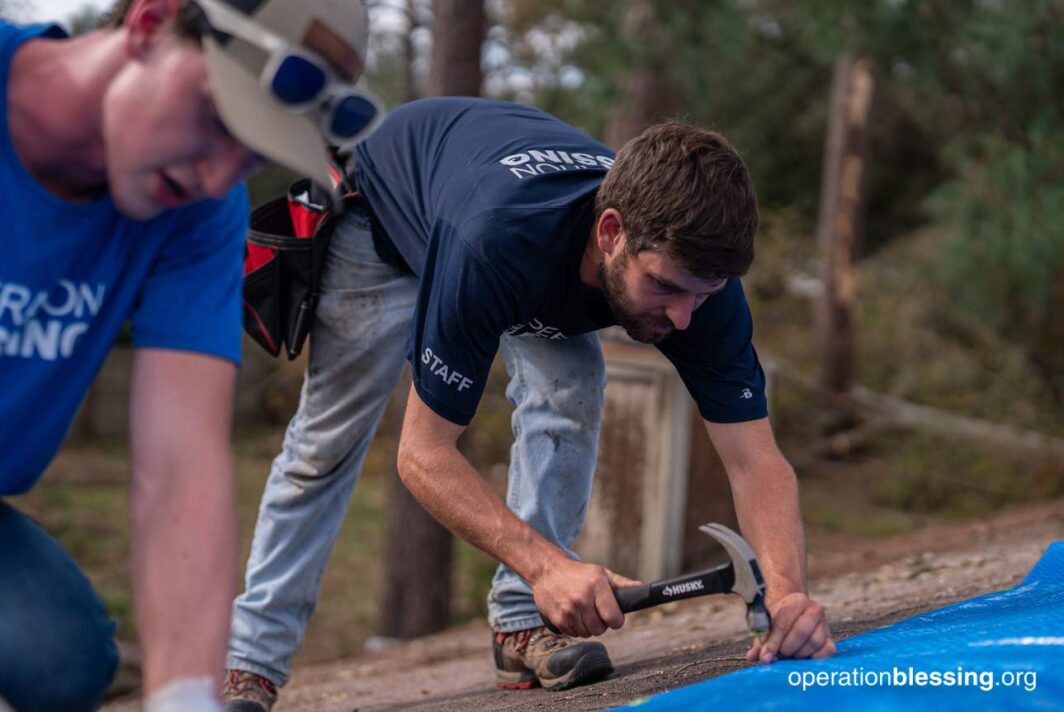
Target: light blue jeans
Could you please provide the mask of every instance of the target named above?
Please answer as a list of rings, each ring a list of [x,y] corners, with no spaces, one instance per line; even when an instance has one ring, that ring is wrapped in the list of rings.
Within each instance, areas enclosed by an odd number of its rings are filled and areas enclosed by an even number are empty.
[[[328,257],[299,407],[286,432],[282,451],[274,460],[262,499],[246,573],[246,590],[234,603],[228,666],[257,673],[283,685],[318,598],[322,576],[377,425],[404,363],[406,336],[413,316],[418,280],[383,263],[374,249],[366,215],[353,209],[339,222]],[[506,394],[515,407],[507,505],[516,515],[565,551],[583,525],[596,461],[605,370],[597,338],[592,334],[561,340],[503,336],[499,347],[511,379]],[[542,624],[528,585],[505,566],[498,567],[488,598],[488,621],[496,631],[518,630]]]

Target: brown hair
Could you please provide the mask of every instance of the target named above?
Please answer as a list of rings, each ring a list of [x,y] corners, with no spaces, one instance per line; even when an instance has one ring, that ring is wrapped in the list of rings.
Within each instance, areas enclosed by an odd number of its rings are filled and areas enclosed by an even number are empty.
[[[670,122],[650,127],[621,148],[597,195],[596,217],[609,207],[618,210],[623,218],[627,239],[627,250],[631,254],[663,246],[685,271],[701,279],[727,278],[746,274],[754,257],[753,240],[758,224],[756,193],[742,158],[724,137],[718,133],[677,122]]]

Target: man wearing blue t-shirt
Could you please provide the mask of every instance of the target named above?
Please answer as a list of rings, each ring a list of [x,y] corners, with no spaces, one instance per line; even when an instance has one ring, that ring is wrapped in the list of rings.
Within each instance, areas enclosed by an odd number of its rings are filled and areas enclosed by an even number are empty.
[[[597,565],[577,561],[568,547],[582,526],[594,473],[605,376],[595,330],[617,323],[634,339],[655,345],[673,363],[696,402],[730,477],[740,524],[760,557],[775,625],[768,639],[750,649],[750,660],[828,656],[835,651],[822,608],[806,596],[803,538],[794,473],[777,448],[767,418],[764,378],[751,342],[752,322],[740,280],[752,261],[758,210],[753,188],[740,157],[719,134],[676,123],[653,127],[615,154],[584,134],[536,108],[476,99],[444,98],[414,102],[394,111],[356,152],[356,178],[364,206],[341,219],[330,249],[301,401],[268,479],[247,570],[246,592],[236,599],[229,657],[230,677],[244,684],[227,691],[231,711],[262,712],[273,703],[318,597],[321,576],[375,428],[406,357],[414,373],[399,449],[399,473],[409,490],[444,526],[501,561],[488,600],[498,685],[563,689],[608,675],[613,665],[601,643],[575,641],[624,624],[611,589],[632,582]],[[497,351],[512,377],[506,394],[515,406],[508,492],[505,505],[458,451],[456,441],[473,416]],[[567,635],[549,633],[538,610]]]
[[[217,710],[235,567],[234,486],[228,435],[235,368],[240,358],[240,283],[248,200],[241,181],[265,155],[325,181],[327,169],[323,127],[336,129],[323,93],[312,87],[316,77],[334,102],[339,95],[359,99],[350,85],[361,72],[367,29],[360,1],[264,0],[231,5],[225,0],[132,0],[115,9],[116,25],[72,39],[57,25],[16,26],[0,22],[0,438],[0,497],[21,494],[32,488],[57,450],[90,383],[119,332],[129,321],[135,352],[131,385],[132,578],[143,657],[146,710]],[[90,710],[96,707],[118,663],[111,622],[87,579],[54,539],[6,501],[0,501],[0,706],[21,712]],[[274,92],[280,81],[289,94]]]

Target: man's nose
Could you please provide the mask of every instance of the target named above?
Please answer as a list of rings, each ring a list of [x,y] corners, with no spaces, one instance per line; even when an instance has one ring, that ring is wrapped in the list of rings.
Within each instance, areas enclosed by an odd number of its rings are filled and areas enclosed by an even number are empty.
[[[692,296],[686,296],[677,298],[665,307],[665,314],[675,329],[681,331],[687,329],[690,323],[695,305],[696,298]]]

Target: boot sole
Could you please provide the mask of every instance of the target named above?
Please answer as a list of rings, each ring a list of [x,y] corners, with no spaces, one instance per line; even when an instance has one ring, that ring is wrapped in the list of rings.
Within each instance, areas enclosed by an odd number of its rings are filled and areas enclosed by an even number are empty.
[[[595,682],[608,676],[613,672],[613,666],[605,649],[601,648],[589,652],[580,658],[569,673],[553,680],[547,680],[539,679],[540,684],[546,689],[553,691],[567,690],[574,687]]]
[[[515,683],[502,682],[498,680],[496,684],[497,688],[507,690],[528,690],[538,686],[538,680],[534,679]]]
[[[514,690],[527,690],[537,686],[539,684],[538,680],[532,671],[527,669],[519,671],[505,671],[496,669],[496,686],[501,689]]]

